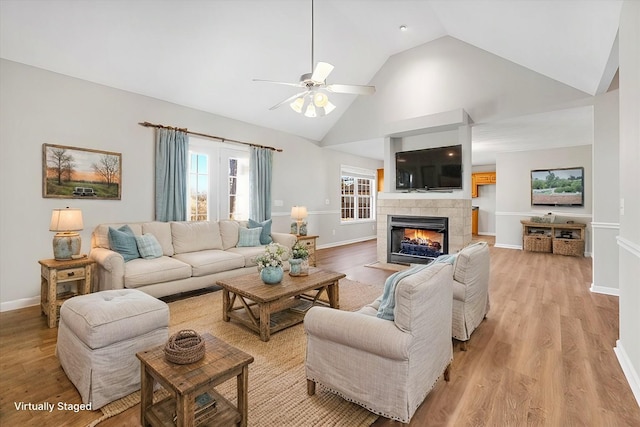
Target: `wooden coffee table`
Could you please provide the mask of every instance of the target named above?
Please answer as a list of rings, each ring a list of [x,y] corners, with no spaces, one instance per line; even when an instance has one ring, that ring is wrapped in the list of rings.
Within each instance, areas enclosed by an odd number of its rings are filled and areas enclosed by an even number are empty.
[[[164,345],[135,354],[141,362],[141,423],[143,427],[152,426],[192,426],[197,423],[194,414],[195,398],[206,391],[216,402],[216,409],[207,421],[207,425],[218,425],[223,426],[234,425],[247,426],[248,390],[248,365],[255,360],[252,356],[205,332],[202,336],[205,342],[206,350],[204,358],[191,364],[181,365],[167,361],[164,356]],[[237,378],[237,406],[229,401],[215,391],[214,386],[235,377]],[[153,404],[153,393],[155,380],[173,395]]]
[[[233,319],[241,323],[259,334],[262,341],[268,341],[272,333],[302,322],[304,318],[305,310],[295,310],[305,303],[318,304],[326,304],[333,308],[339,308],[339,280],[345,277],[345,274],[313,268],[309,268],[309,275],[293,277],[286,272],[281,283],[274,285],[267,285],[263,283],[257,273],[220,280],[216,283],[223,288],[223,320],[227,322]],[[328,300],[323,302],[319,297],[325,290]]]

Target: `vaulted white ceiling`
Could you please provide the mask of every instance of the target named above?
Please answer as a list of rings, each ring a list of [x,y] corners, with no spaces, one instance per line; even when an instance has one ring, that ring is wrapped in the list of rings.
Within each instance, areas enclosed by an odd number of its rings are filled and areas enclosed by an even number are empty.
[[[297,88],[254,82],[254,78],[297,82],[300,75],[311,71],[311,0],[143,0],[129,1],[107,0],[1,0],[0,5],[0,57],[71,76],[320,141],[354,100],[354,95],[331,94],[337,109],[326,117],[311,119],[295,113],[286,106],[270,112],[269,107],[294,94]],[[335,66],[328,83],[368,84],[391,55],[447,35],[464,41],[591,95],[603,92],[608,86],[617,66],[617,56],[611,54],[616,38],[621,2],[616,0],[315,0],[315,60],[329,62]],[[399,25],[406,25],[408,30],[401,33]]]

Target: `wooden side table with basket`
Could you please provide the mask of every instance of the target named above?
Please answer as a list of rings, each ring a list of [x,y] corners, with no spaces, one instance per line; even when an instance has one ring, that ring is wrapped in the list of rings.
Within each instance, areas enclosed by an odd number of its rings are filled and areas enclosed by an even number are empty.
[[[523,227],[523,250],[535,252],[544,252],[562,255],[575,256],[584,256],[585,244],[585,234],[586,224],[580,223],[544,223],[522,220],[521,223]]]
[[[142,426],[223,426],[234,425],[247,426],[248,400],[248,365],[255,360],[252,356],[209,334],[199,335],[193,331],[181,331],[177,334],[194,334],[201,339],[204,346],[200,355],[187,351],[181,355],[176,351],[165,353],[165,348],[172,347],[174,334],[166,345],[135,354],[141,362],[141,422]],[[237,377],[237,406],[215,391],[214,387],[234,377]],[[154,403],[153,398],[154,385],[156,381],[166,390],[170,392],[171,396]],[[206,405],[210,406],[200,406],[204,396]],[[192,337],[186,336],[186,340],[190,341]]]
[[[315,235],[296,235],[297,241],[307,249],[309,254],[308,262],[309,266],[314,267],[316,266],[316,241],[319,236]]]
[[[86,257],[70,260],[43,259],[38,261],[41,266],[41,311],[47,318],[49,328],[56,327],[59,314],[59,308],[65,300],[74,296],[88,294],[91,292],[92,276],[92,269],[96,262]],[[58,285],[66,284],[71,286],[75,283],[76,289],[58,293]]]

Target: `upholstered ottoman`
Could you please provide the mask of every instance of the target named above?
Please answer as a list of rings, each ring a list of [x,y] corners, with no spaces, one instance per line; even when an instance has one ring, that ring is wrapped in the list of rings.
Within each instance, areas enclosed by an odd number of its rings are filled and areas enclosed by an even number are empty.
[[[168,339],[169,310],[167,304],[138,290],[122,289],[104,291],[75,297],[68,300],[61,306],[56,353],[62,367],[68,377],[78,390],[84,403],[91,402],[93,411],[140,388],[140,364],[135,353],[164,344]]]

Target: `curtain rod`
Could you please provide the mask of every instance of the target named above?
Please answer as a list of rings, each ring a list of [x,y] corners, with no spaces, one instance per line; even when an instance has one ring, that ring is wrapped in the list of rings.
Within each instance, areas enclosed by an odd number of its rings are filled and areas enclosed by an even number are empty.
[[[245,145],[261,148],[268,149],[278,152],[282,152],[282,149],[278,148],[251,143],[225,138],[220,137],[212,135],[190,131],[186,128],[181,128],[162,125],[150,123],[145,121],[137,124],[146,127],[150,127],[170,129],[184,132],[188,134],[219,140],[222,142],[228,142]]]

